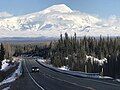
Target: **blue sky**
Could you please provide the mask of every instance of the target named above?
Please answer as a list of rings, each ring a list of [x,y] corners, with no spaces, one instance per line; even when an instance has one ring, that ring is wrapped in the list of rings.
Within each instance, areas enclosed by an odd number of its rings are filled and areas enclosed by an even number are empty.
[[[10,13],[14,15],[23,15],[28,13],[37,12],[46,8],[53,5],[58,4],[65,4],[70,7],[70,8],[74,10],[78,10],[82,12],[98,15],[101,17],[105,18],[111,16],[111,15],[115,15],[120,16],[120,0],[0,0],[0,12],[4,12],[5,11]]]

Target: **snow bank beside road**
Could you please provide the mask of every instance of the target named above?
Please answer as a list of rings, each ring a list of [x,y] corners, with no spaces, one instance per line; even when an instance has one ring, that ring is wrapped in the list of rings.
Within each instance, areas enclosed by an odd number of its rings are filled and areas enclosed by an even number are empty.
[[[37,59],[37,63],[38,62],[45,67],[46,67],[55,71],[56,71],[67,74],[80,77],[84,77],[93,78],[106,79],[114,79],[112,77],[104,76],[100,76],[99,73],[89,73],[78,71],[70,71],[68,67],[67,66],[63,66],[59,68],[54,67],[53,65],[47,64],[46,63],[47,60],[41,59]],[[117,79],[118,82],[120,82],[120,79]],[[105,60],[106,62],[106,59]],[[104,63],[104,60],[103,61]]]
[[[4,70],[8,68],[9,64],[9,62],[8,64],[6,59],[2,61],[2,65],[1,70]]]
[[[4,90],[10,90],[10,87],[5,87],[7,88],[1,89]]]
[[[69,68],[67,66],[63,66],[57,69],[65,70],[69,71]]]
[[[22,62],[20,62],[18,67],[14,73],[9,77],[1,82],[0,85],[1,85],[15,81],[18,77],[22,75]]]
[[[43,66],[55,71],[61,72],[62,73],[71,75],[80,77],[84,77],[95,78],[99,78],[100,77],[99,73],[88,73],[77,71],[63,70],[65,69],[59,69],[55,67],[54,67],[51,65],[45,63],[46,60],[41,59],[37,59],[37,62],[41,64]]]
[[[42,63],[45,63],[47,61],[43,59],[38,59],[36,60]]]
[[[15,60],[10,61],[9,59],[6,59],[2,61],[2,65],[0,71],[6,71],[10,69],[11,68],[16,66],[16,64]]]
[[[100,74],[99,73],[86,73],[86,72],[81,72],[81,71],[70,71],[70,69],[67,66],[62,66],[62,67],[57,68],[52,65],[50,63],[49,64],[46,63],[50,62],[50,60],[45,60],[45,59],[37,59],[36,61],[37,61],[38,63],[41,64],[42,66],[46,67],[54,71],[60,72],[65,74],[69,74],[69,75],[77,76],[78,77],[96,78],[96,79],[107,79],[107,80],[113,80],[113,78],[108,76],[100,76]],[[91,58],[94,58],[94,60],[100,62],[99,64],[101,65],[108,60],[105,58],[100,60],[100,61],[99,60],[91,56],[88,56],[87,58],[90,58],[91,57]],[[120,82],[120,79],[116,79],[116,81]],[[93,60],[93,59],[92,59]]]
[[[116,81],[120,82],[120,79],[116,79]]]

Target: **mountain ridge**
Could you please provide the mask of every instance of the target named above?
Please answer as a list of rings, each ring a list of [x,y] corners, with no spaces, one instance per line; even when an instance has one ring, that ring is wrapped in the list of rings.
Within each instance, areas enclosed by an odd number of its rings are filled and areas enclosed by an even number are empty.
[[[14,16],[2,19],[0,19],[0,37],[37,37],[41,36],[52,37],[58,37],[58,33],[59,34],[67,32],[69,35],[73,35],[76,32],[78,36],[101,36],[99,35],[105,36],[109,35],[110,36],[118,36],[120,35],[119,26],[116,24],[115,23],[117,22],[113,22],[112,25],[107,21],[103,22],[102,19],[92,16],[92,15],[80,12],[77,12],[72,10],[67,6],[64,4],[60,4],[58,5],[54,5],[43,10],[39,12],[29,14],[20,16]],[[111,30],[114,28],[116,30]],[[113,25],[115,24],[116,26]]]

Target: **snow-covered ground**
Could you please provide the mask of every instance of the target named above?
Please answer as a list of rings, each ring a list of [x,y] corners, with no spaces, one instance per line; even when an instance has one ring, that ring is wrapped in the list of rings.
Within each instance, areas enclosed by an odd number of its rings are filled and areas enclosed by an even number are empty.
[[[10,90],[10,87],[5,87],[7,88],[1,89],[4,90]]]
[[[95,78],[99,78],[99,74],[97,73],[88,73],[77,71],[70,71],[68,67],[67,66],[63,66],[59,68],[53,67],[53,65],[47,64],[46,65],[46,60],[42,59],[37,59],[37,61],[41,64],[46,67],[54,70],[59,72],[68,74],[76,76],[86,77]]]
[[[36,60],[42,63],[45,63],[47,61],[44,59],[38,59]]]
[[[0,70],[3,71],[5,71],[9,69],[10,68],[15,66],[15,64],[11,65],[13,64],[9,64],[9,61],[11,60],[6,59],[2,61],[2,66]]]
[[[7,60],[6,59],[2,61],[2,65],[1,70],[2,70],[6,69],[9,65],[10,64],[6,62]]]
[[[69,68],[66,66],[61,66],[63,67],[59,67],[57,68],[61,70],[65,70],[69,71]],[[48,60],[42,59],[37,59],[38,62],[46,64],[46,61]],[[48,65],[51,66],[53,67],[53,65]]]
[[[61,66],[63,67],[59,67],[58,69],[65,70],[69,71],[69,68],[66,66]]]
[[[101,59],[95,58],[96,57],[86,55],[86,60],[87,62],[90,58],[91,62],[91,63],[96,62],[97,62],[101,65],[102,65],[106,62],[107,64],[107,59],[105,58]]]
[[[43,10],[38,12],[25,15],[17,16],[12,15],[6,12],[4,12],[0,13],[0,35],[1,39],[3,37],[43,37],[41,36],[48,37],[60,37],[58,36],[62,33],[63,34],[67,32],[70,35],[74,34],[74,32],[76,32],[78,36],[93,36],[97,37],[101,35],[102,36],[120,36],[120,17],[114,16],[111,17],[107,19],[107,18],[105,19],[98,17],[95,15],[93,15],[79,11],[73,10],[64,4],[60,4],[58,5],[54,5]]]
[[[66,66],[64,66],[57,68],[50,64],[46,64],[46,61],[48,60],[42,59],[37,59],[38,62],[46,67],[51,68],[49,69],[53,69],[60,72],[73,75],[76,76],[86,77],[93,78],[107,79],[114,79],[112,77],[106,76],[100,76],[99,73],[89,73],[78,71],[70,71],[68,67]],[[106,62],[106,57],[105,59],[101,59],[101,61],[98,60],[100,59],[95,58],[93,58],[101,64],[104,64],[102,63]],[[119,82],[120,82],[120,79],[115,79]],[[92,58],[94,57],[91,56],[87,56]]]
[[[120,82],[120,79],[116,79],[116,81]]]
[[[104,79],[114,79],[112,77],[106,76],[99,76],[99,78]]]
[[[18,77],[22,75],[22,68],[21,70],[22,67],[21,66],[22,62],[20,62],[18,67],[14,73],[9,77],[1,82],[0,85],[1,85],[15,81]]]
[[[15,66],[15,62],[22,60],[18,57],[11,57],[13,58],[12,62],[13,64],[8,63],[11,61],[9,59],[5,59],[2,61],[2,65],[0,70],[5,71],[6,71],[10,68]]]

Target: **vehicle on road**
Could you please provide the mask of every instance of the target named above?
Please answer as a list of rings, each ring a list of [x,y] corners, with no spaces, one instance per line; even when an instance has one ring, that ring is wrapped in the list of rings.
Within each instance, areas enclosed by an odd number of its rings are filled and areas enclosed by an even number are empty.
[[[34,72],[39,72],[39,68],[34,66],[34,67],[31,68],[31,71]]]

